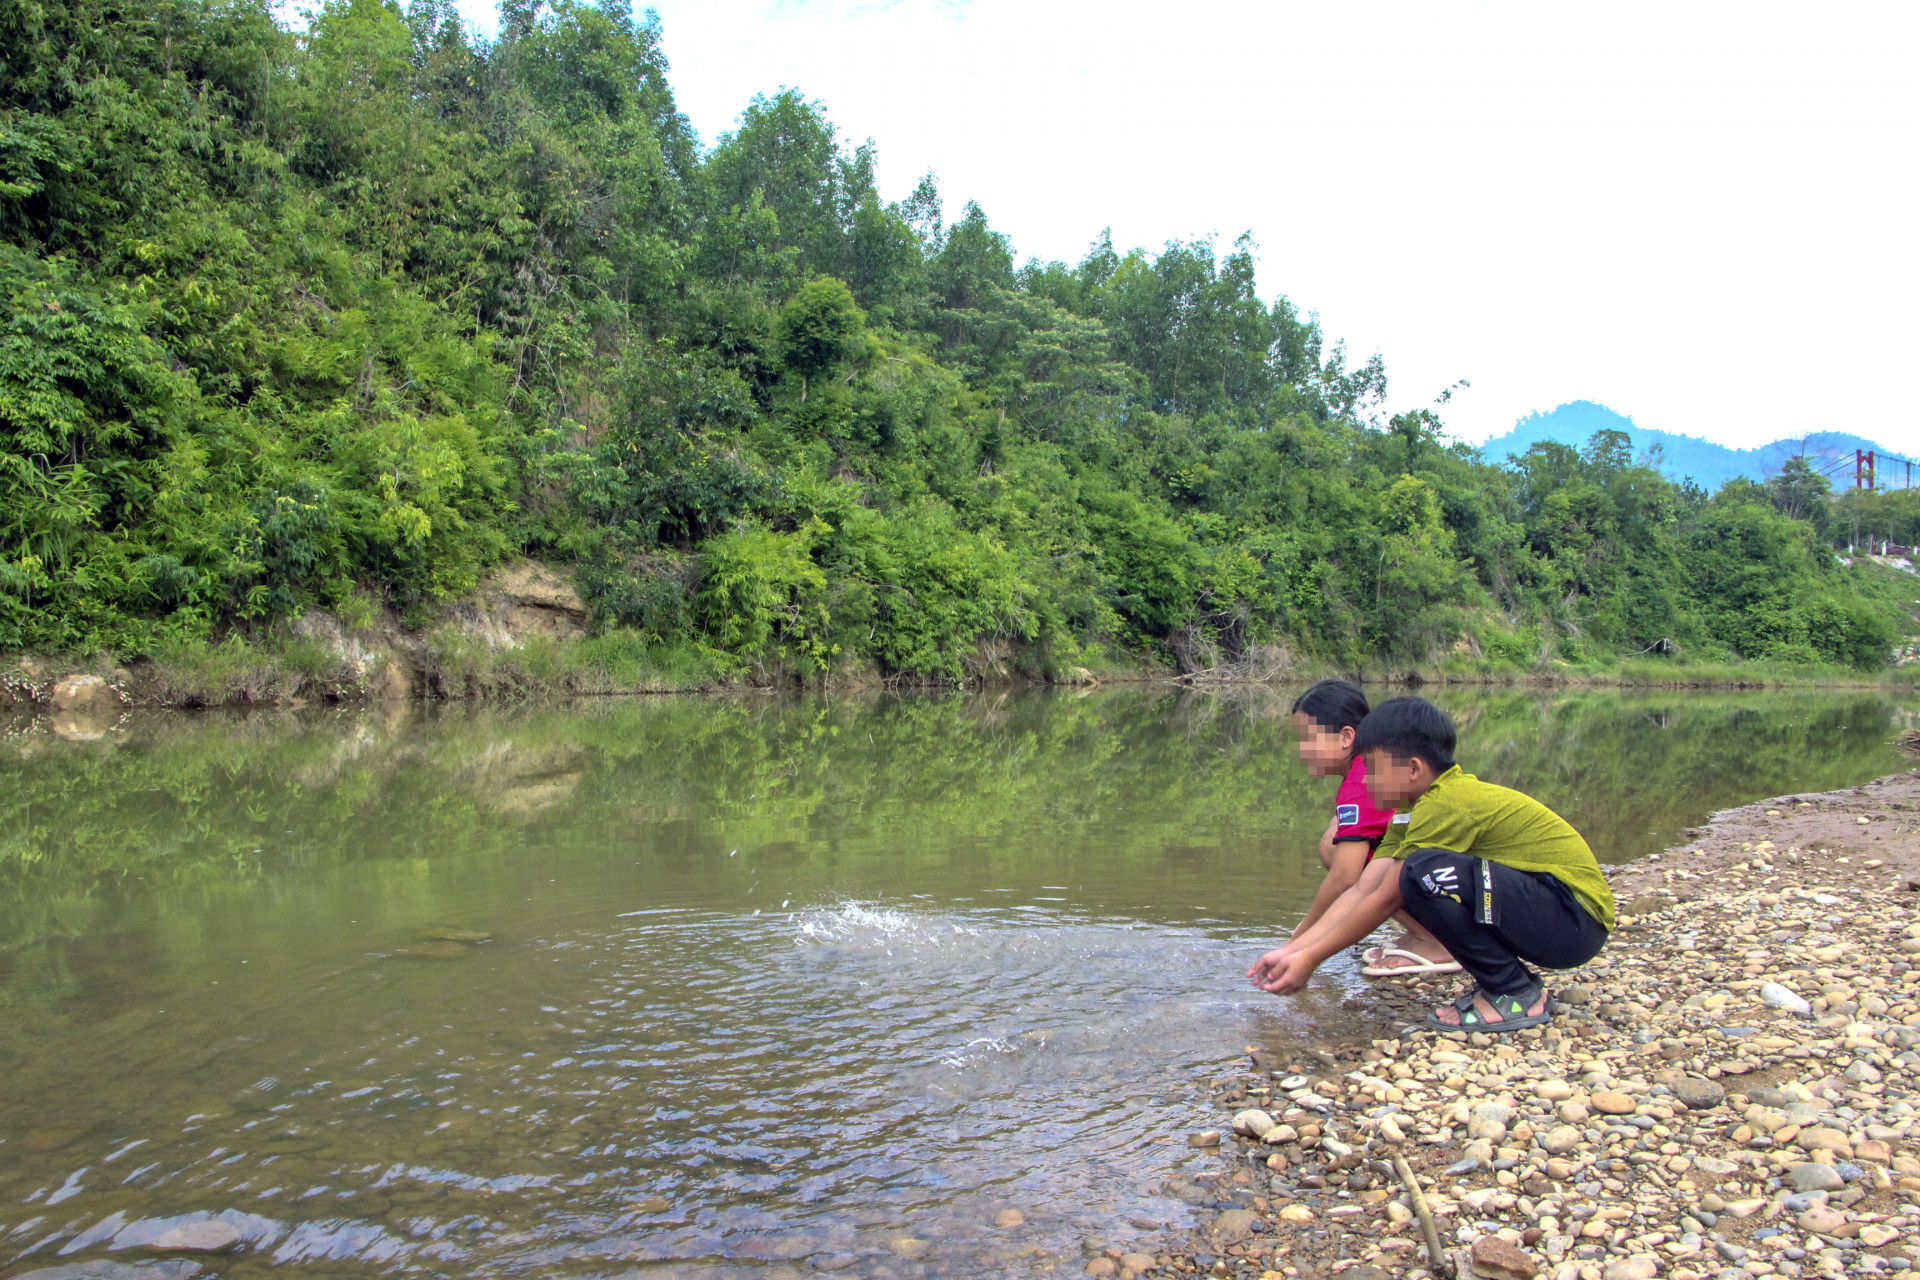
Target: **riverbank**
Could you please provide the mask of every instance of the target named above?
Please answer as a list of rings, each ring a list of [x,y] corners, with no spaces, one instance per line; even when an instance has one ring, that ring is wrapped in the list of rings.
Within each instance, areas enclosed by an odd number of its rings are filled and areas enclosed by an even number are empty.
[[[613,696],[812,688],[830,691],[910,687],[984,687],[1162,683],[1198,688],[1300,686],[1323,676],[1342,675],[1392,687],[1593,688],[1708,690],[1920,688],[1920,649],[1910,645],[1892,656],[1896,665],[1868,673],[1841,666],[1718,661],[1678,655],[1597,655],[1573,662],[1543,654],[1528,665],[1496,661],[1465,640],[1427,664],[1345,667],[1296,652],[1280,641],[1255,645],[1233,660],[1205,665],[1202,653],[1171,666],[1152,654],[1093,646],[1062,656],[1037,643],[983,639],[958,662],[958,671],[936,678],[890,674],[865,661],[833,659],[821,670],[800,672],[777,660],[753,661],[685,637],[675,641],[628,629],[596,630],[588,607],[568,574],[529,559],[507,564],[431,618],[409,618],[354,600],[335,610],[312,609],[288,623],[211,642],[183,642],[123,663],[111,655],[0,654],[0,706],[53,712],[93,723],[132,707],[302,706],[311,704]]]
[[[1778,798],[1720,813],[1687,844],[1609,873],[1624,916],[1601,958],[1552,982],[1562,1010],[1551,1025],[1501,1037],[1411,1030],[1414,1020],[1456,991],[1458,980],[1377,985],[1346,1004],[1378,1034],[1333,1048],[1259,1047],[1216,1082],[1219,1126],[1187,1140],[1221,1154],[1213,1167],[1173,1179],[1169,1192],[1203,1208],[1200,1226],[1153,1257],[1154,1271],[1229,1276],[1422,1280],[1448,1268],[1494,1280],[1624,1280],[1895,1275],[1920,1263],[1920,895],[1920,769],[1840,792]],[[1388,1161],[1399,1158],[1414,1171],[1445,1252],[1441,1269],[1430,1259],[1411,1197]],[[1147,1255],[1094,1256],[1090,1275],[1142,1274]]]
[[[1394,688],[1453,687],[1560,690],[1727,691],[1846,689],[1909,689],[1920,687],[1920,665],[1863,673],[1836,668],[1634,661],[1577,666],[1561,663],[1520,670],[1477,664],[1419,668],[1364,667],[1357,671],[1292,658],[1239,668],[1182,673],[1143,656],[1093,657],[1067,666],[1009,647],[982,646],[959,680],[902,679],[861,665],[846,665],[811,679],[746,663],[713,649],[667,644],[634,632],[539,631],[523,636],[461,623],[418,634],[395,629],[356,635],[330,615],[312,615],[297,633],[180,648],[123,664],[107,654],[84,659],[27,653],[0,655],[0,706],[98,719],[130,708],[293,707],[321,704],[508,700],[535,697],[593,697],[815,689],[832,692],[919,687],[975,688],[1162,684],[1205,691],[1301,685],[1336,674]]]

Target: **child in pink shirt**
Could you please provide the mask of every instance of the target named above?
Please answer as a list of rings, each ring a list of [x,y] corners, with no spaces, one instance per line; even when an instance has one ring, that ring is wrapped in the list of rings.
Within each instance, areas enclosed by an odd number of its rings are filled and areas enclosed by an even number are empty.
[[[1335,814],[1320,842],[1319,854],[1327,873],[1295,935],[1306,932],[1357,879],[1392,822],[1393,812],[1377,808],[1365,783],[1365,763],[1351,750],[1359,723],[1370,709],[1363,691],[1351,681],[1329,678],[1310,687],[1293,703],[1292,714],[1302,760],[1315,776],[1343,776],[1336,795]],[[1450,973],[1460,969],[1443,946],[1404,911],[1394,917],[1405,929],[1403,936],[1388,946],[1369,948],[1363,955],[1365,976]]]

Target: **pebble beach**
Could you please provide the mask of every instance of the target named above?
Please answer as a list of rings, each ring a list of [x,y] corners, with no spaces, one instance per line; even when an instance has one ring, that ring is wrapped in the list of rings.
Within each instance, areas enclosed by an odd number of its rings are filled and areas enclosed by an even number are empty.
[[[1340,1045],[1253,1045],[1211,1083],[1217,1122],[1183,1139],[1217,1161],[1169,1180],[1166,1190],[1198,1209],[1196,1229],[1151,1253],[1089,1247],[1086,1275],[1196,1274],[1287,1280],[1482,1277],[1486,1280],[1751,1280],[1755,1277],[1886,1276],[1915,1270],[1920,1251],[1920,769],[1840,792],[1784,796],[1721,813],[1683,845],[1608,873],[1623,914],[1608,947],[1586,967],[1547,976],[1559,1010],[1551,1025],[1508,1034],[1428,1032],[1423,1014],[1459,992],[1460,978],[1376,983],[1346,1006],[1379,1019],[1379,1034]]]

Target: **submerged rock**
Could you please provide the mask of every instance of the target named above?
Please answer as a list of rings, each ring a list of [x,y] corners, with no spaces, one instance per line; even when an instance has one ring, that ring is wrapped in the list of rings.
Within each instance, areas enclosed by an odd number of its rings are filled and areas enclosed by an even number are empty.
[[[200,1274],[204,1269],[201,1264],[182,1259],[145,1263],[126,1263],[110,1260],[95,1260],[72,1263],[16,1274],[13,1280],[185,1280]]]
[[[1221,1212],[1208,1227],[1209,1234],[1223,1243],[1233,1243],[1243,1239],[1254,1232],[1259,1219],[1252,1210],[1235,1208]]]
[[[468,951],[467,945],[453,941],[440,940],[424,942],[401,948],[399,954],[412,957],[440,959],[464,956]]]
[[[151,1241],[147,1247],[157,1252],[223,1252],[234,1248],[241,1242],[242,1232],[230,1223],[217,1220],[204,1220],[171,1228]]]

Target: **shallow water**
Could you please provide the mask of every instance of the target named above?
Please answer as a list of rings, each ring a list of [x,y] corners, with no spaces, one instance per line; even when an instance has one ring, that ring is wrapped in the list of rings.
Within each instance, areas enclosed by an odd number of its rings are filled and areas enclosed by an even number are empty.
[[[1283,695],[1119,692],[858,700],[670,699],[543,707],[135,717],[88,742],[17,724],[0,751],[0,1273],[101,1255],[128,1258],[174,1221],[220,1215],[246,1237],[222,1275],[784,1275],[844,1264],[849,1275],[1026,1275],[1094,1237],[1122,1246],[1184,1216],[1157,1188],[1191,1157],[1179,1136],[1216,1119],[1197,1086],[1251,1040],[1278,1044],[1332,1024],[1359,981],[1347,961],[1292,1003],[1251,992],[1242,973],[1310,900],[1331,783],[1307,778],[1293,757]],[[1850,785],[1903,766],[1886,743],[1913,705],[1864,695],[1626,697],[1608,693],[1561,698],[1441,696],[1463,723],[1462,763],[1560,807],[1610,862],[1660,849],[1717,808],[1776,793]],[[1022,1210],[1025,1227],[995,1226],[1003,1208]]]

